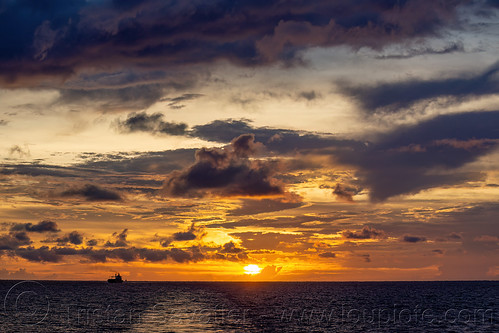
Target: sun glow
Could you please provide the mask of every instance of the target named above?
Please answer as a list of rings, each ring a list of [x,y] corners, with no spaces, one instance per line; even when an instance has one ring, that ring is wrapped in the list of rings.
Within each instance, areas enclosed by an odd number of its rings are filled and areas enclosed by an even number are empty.
[[[254,275],[259,274],[262,269],[257,265],[253,264],[251,264],[244,267],[245,274],[252,275]]]

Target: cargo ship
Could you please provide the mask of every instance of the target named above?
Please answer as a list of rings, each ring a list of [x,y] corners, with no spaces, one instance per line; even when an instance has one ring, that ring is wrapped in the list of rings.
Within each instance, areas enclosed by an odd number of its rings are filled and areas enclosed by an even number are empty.
[[[122,283],[124,282],[120,274],[118,273],[114,274],[116,275],[110,277],[107,281],[109,282],[107,283]]]

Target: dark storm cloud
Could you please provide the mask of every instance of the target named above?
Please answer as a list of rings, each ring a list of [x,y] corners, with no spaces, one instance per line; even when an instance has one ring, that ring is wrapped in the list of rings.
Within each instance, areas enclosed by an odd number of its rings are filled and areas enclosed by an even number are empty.
[[[19,232],[17,233],[12,233],[12,236],[18,241],[22,243],[26,244],[30,243],[30,239],[26,232]]]
[[[58,262],[62,260],[61,256],[52,249],[46,246],[43,246],[39,248],[34,247],[30,246],[28,247],[15,249],[15,253],[16,255],[29,261],[36,262]]]
[[[177,232],[169,236],[163,236],[156,233],[151,241],[155,242],[159,242],[162,247],[167,247],[171,246],[173,242],[179,242],[195,240],[196,239],[201,240],[207,234],[205,231],[205,226],[196,226],[194,221],[189,228],[185,231]],[[172,208],[174,209],[169,209],[167,213],[157,213],[163,215],[173,215],[177,216],[182,210],[177,210],[177,208]]]
[[[167,249],[141,248],[131,246],[127,239],[129,230],[125,229],[120,232],[113,233],[112,239],[106,242],[103,248],[94,248],[97,244],[96,240],[87,240],[87,247],[69,247],[68,244],[83,245],[83,235],[77,230],[58,238],[48,239],[42,242],[49,243],[56,242],[58,246],[44,246],[36,247],[29,245],[32,243],[26,232],[12,232],[0,236],[0,256],[5,255],[12,257],[20,257],[32,262],[62,262],[72,257],[76,257],[85,262],[105,262],[109,260],[127,262],[137,261],[158,262],[170,260],[180,263],[195,262],[208,259],[237,261],[248,259],[245,250],[237,246],[232,241],[221,246],[209,247],[192,246],[181,248],[171,247]],[[203,227],[190,226],[189,230],[194,229],[197,238],[201,238],[205,235]]]
[[[383,238],[385,237],[385,233],[384,231],[375,229],[368,226],[364,226],[360,231],[355,231],[347,230],[342,233],[342,236],[347,239],[370,239]]]
[[[186,135],[187,124],[183,123],[165,122],[163,120],[164,114],[158,113],[148,114],[144,112],[137,113],[133,113],[129,114],[127,119],[123,121],[118,121],[117,126],[123,132],[148,132],[153,134]]]
[[[338,183],[337,183],[333,191],[333,193],[339,200],[343,200],[349,202],[353,202],[353,197],[354,195],[359,193],[360,189],[356,187],[352,186],[345,185]]]
[[[180,232],[174,233],[173,237],[175,241],[187,241],[196,239],[196,235],[192,232],[190,231],[186,231],[188,232]]]
[[[35,199],[59,205],[64,201],[73,197],[78,200],[118,202],[125,197],[126,192],[132,196],[138,193],[143,193],[149,196],[155,195],[162,187],[163,181],[154,176],[160,174],[167,174],[174,170],[178,170],[186,167],[194,161],[195,149],[180,149],[178,150],[140,153],[136,152],[108,154],[87,153],[78,157],[78,164],[61,166],[53,165],[41,165],[37,163],[23,164],[3,164],[0,168],[0,175],[8,176],[3,178],[5,183],[10,185],[2,187],[2,194],[7,195],[15,195],[15,193],[22,193]],[[51,177],[51,181],[40,189],[35,189],[28,185],[19,183],[16,179],[21,177]],[[69,181],[73,176],[75,181]]]
[[[409,126],[402,126],[383,136],[377,141],[377,145],[383,148],[408,147],[409,145],[434,143],[438,145],[446,146],[452,148],[466,148],[470,150],[484,148],[490,148],[490,142],[481,142],[475,140],[499,139],[499,131],[495,125],[499,118],[499,111],[484,111],[482,112],[469,112],[454,114],[442,115],[415,125]],[[466,146],[468,140],[470,144]],[[399,143],[396,146],[395,142]]]
[[[21,246],[26,245],[28,245],[32,242],[26,232],[11,232],[8,234],[0,235],[0,251],[3,250],[12,250],[16,249]]]
[[[290,64],[299,62],[298,52],[306,47],[338,45],[379,48],[389,43],[398,42],[408,38],[429,36],[435,34],[444,26],[451,24],[455,20],[456,7],[465,1],[442,2],[425,0],[347,1],[295,1],[284,6],[279,0],[261,1],[243,1],[221,0],[209,2],[185,1],[177,2],[153,0],[136,2],[124,5],[120,2],[98,1],[58,1],[14,1],[5,3],[0,12],[0,41],[3,47],[0,57],[0,78],[4,85],[17,86],[22,79],[24,85],[36,85],[43,79],[57,78],[62,80],[72,77],[86,69],[115,68],[157,68],[172,69],[180,66],[214,62],[220,59],[226,59],[236,64],[251,65],[280,61]]]
[[[15,224],[11,227],[10,231],[20,231],[35,232],[39,233],[50,232],[57,232],[61,231],[58,228],[57,223],[52,221],[46,220],[36,223],[38,224],[27,223]]]
[[[213,141],[225,142],[242,133],[252,133],[258,141],[263,142],[269,151],[284,153],[294,151],[305,151],[310,149],[328,151],[339,162],[351,165],[358,169],[359,183],[354,186],[350,184],[340,184],[334,189],[334,193],[338,198],[349,201],[364,187],[370,188],[370,196],[373,201],[382,201],[395,195],[415,193],[428,188],[456,184],[483,179],[483,174],[476,172],[453,172],[448,170],[456,169],[490,152],[496,147],[499,136],[495,125],[499,120],[499,111],[472,112],[439,116],[415,125],[400,127],[379,136],[372,142],[366,144],[360,141],[342,140],[332,136],[261,127],[255,128],[246,120],[218,120],[208,124],[194,127],[190,135]]]
[[[178,149],[179,150],[143,152],[133,152],[108,154],[92,153],[84,153],[77,157],[77,164],[64,166],[41,164],[36,162],[24,164],[0,164],[0,175],[7,175],[3,179],[12,185],[10,187],[4,186],[2,193],[12,195],[21,191],[38,200],[47,200],[54,204],[60,204],[60,198],[72,197],[86,199],[90,201],[108,200],[115,201],[124,197],[123,193],[136,193],[140,192],[153,196],[161,187],[164,182],[149,175],[167,174],[175,170],[179,170],[186,167],[194,162],[194,154],[197,149]],[[53,177],[49,186],[36,190],[27,185],[21,185],[15,180],[20,177]],[[75,183],[71,182],[69,178],[74,178]],[[54,185],[56,180],[61,184]]]
[[[245,249],[238,247],[233,241],[229,241],[231,242],[226,243],[217,250],[213,256],[214,258],[219,259],[233,261],[237,261],[244,260],[248,258],[248,256],[245,250]]]
[[[67,197],[80,196],[85,198],[89,201],[120,201],[122,200],[121,196],[117,193],[109,190],[104,189],[98,186],[90,184],[86,184],[86,185],[80,188],[76,188],[70,189],[65,191],[60,194],[61,197]]]
[[[153,241],[158,241],[160,245],[160,246],[164,247],[168,247],[172,244],[173,240],[173,238],[171,237],[163,237],[157,234],[155,234]]]
[[[265,142],[275,133],[270,134],[270,130],[264,129],[263,135],[254,128],[249,125],[249,120],[244,119],[240,120],[229,119],[225,120],[216,120],[208,124],[195,126],[191,132],[192,136],[210,141],[223,142],[229,142],[234,138],[242,134],[253,133],[258,141]],[[262,139],[263,136],[266,139]]]
[[[320,133],[306,132],[302,132],[293,130],[264,127],[253,127],[248,119],[243,119],[238,120],[232,119],[227,119],[225,120],[217,120],[207,124],[193,127],[189,135],[210,141],[221,142],[229,142],[234,138],[240,135],[250,133],[255,136],[255,140],[264,143],[266,148],[272,151],[283,153],[292,152],[298,150],[317,149],[324,148],[349,149],[363,145],[355,140],[340,139],[329,134],[320,135]]]
[[[172,172],[165,181],[162,192],[166,195],[173,196],[202,196],[208,194],[227,196],[258,196],[284,194],[284,190],[272,176],[275,172],[275,166],[270,162],[250,160],[249,156],[254,154],[261,148],[261,144],[255,142],[252,134],[246,134],[235,138],[228,147],[220,148],[202,148],[196,152],[196,162],[186,170]]]
[[[186,241],[203,238],[206,234],[204,227],[205,226],[196,226],[193,222],[187,231],[181,232],[177,232],[173,234],[172,239],[175,241]]]
[[[90,262],[106,262],[109,260],[117,260],[125,262],[144,260],[150,262],[160,262],[170,259],[176,262],[182,263],[199,261],[205,259],[205,256],[198,247],[192,247],[185,249],[174,248],[165,250],[132,247],[126,248],[103,249],[85,248],[78,249],[69,247],[54,247],[42,246],[38,248],[31,246],[21,247],[11,249],[5,249],[10,255],[14,255],[25,259],[32,262],[61,262],[68,258],[75,256],[83,258]]]
[[[499,110],[488,112],[472,112],[439,116],[415,125],[400,127],[388,133],[379,136],[375,142],[365,145],[362,149],[344,150],[334,156],[341,162],[359,167],[358,175],[361,179],[362,184],[370,189],[370,196],[373,201],[382,201],[395,195],[416,193],[424,189],[441,186],[460,184],[470,181],[484,180],[484,175],[477,172],[455,172],[456,169],[490,152],[497,147],[499,132],[496,125],[499,121]]]
[[[404,235],[402,239],[402,241],[411,243],[424,242],[426,241],[426,238],[424,237],[418,236]]]
[[[110,240],[106,242],[104,246],[109,247],[125,247],[129,244],[127,240],[128,232],[128,228],[124,228],[120,233],[116,232],[112,235],[113,240]]]
[[[498,7],[499,9],[499,0],[487,0],[486,3],[491,6],[496,7]]]
[[[243,249],[237,247],[235,243],[232,241],[228,242],[223,245],[221,250],[219,251],[222,253],[231,253],[235,254],[240,253],[244,251]]]
[[[73,231],[68,234],[56,240],[58,243],[63,244],[70,243],[75,245],[79,245],[83,243],[83,235],[77,231]]]
[[[283,194],[283,187],[274,181],[291,181],[277,171],[289,166],[282,161],[271,160],[260,160],[248,158],[252,151],[243,152],[248,148],[237,144],[248,144],[251,132],[256,141],[264,143],[268,155],[290,153],[312,153],[332,156],[334,161],[349,166],[356,170],[358,181],[354,184],[341,182],[339,187],[333,189],[337,197],[348,200],[362,189],[368,189],[372,201],[382,201],[397,195],[417,193],[422,190],[442,186],[450,186],[484,179],[484,174],[477,172],[456,171],[461,167],[493,151],[497,146],[499,135],[495,124],[499,122],[499,111],[487,111],[442,115],[413,125],[401,126],[374,138],[372,142],[344,140],[331,135],[263,127],[253,127],[248,120],[218,120],[208,124],[194,127],[188,134],[211,141],[228,142],[242,135],[246,140],[235,142],[223,149],[215,148],[204,148],[196,152],[192,149],[145,153],[91,154],[83,156],[85,162],[67,167],[38,164],[4,165],[0,173],[8,175],[75,177],[89,177],[105,176],[108,171],[127,174],[126,181],[122,175],[102,177],[103,181],[112,184],[128,184],[136,189],[143,185],[148,194],[160,189],[160,184],[139,177],[133,178],[130,174],[143,173],[152,174],[165,173],[169,174],[162,193],[180,196],[195,196],[208,194],[227,195]],[[85,187],[71,190],[66,194],[80,195],[97,200],[101,192]],[[307,169],[312,164],[305,158],[296,161],[302,164],[297,169]],[[117,199],[118,193],[108,195],[101,198]],[[266,201],[271,207],[275,202]]]
[[[471,97],[477,97],[489,94],[495,94],[499,92],[499,81],[498,77],[499,63],[496,63],[485,71],[475,75],[463,75],[459,77],[441,79],[425,80],[411,80],[399,82],[385,83],[379,83],[373,86],[367,86],[349,87],[344,85],[341,88],[346,94],[351,96],[357,100],[362,106],[366,113],[372,113],[380,111],[385,112],[396,112],[403,111],[415,103],[426,100],[434,99],[438,97],[466,98]]]

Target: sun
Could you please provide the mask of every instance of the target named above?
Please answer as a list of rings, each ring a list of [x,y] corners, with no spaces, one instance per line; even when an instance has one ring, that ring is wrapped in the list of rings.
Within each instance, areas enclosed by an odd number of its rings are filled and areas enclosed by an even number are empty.
[[[251,264],[244,267],[245,274],[252,275],[254,275],[259,274],[262,269],[257,265],[253,264]]]

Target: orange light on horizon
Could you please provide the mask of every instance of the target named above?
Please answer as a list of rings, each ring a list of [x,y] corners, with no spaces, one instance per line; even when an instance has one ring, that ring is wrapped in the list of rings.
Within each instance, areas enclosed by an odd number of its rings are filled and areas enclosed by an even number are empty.
[[[262,269],[258,265],[252,264],[251,264],[244,267],[244,273],[248,275],[255,275],[260,273]]]

